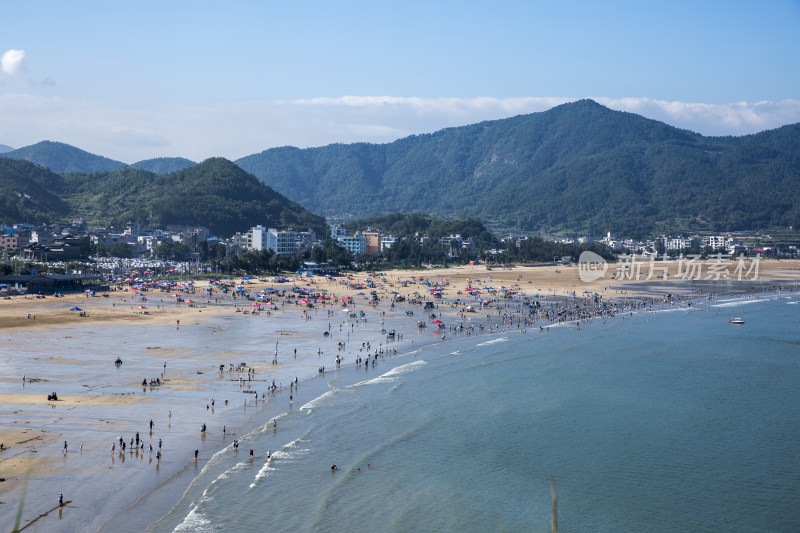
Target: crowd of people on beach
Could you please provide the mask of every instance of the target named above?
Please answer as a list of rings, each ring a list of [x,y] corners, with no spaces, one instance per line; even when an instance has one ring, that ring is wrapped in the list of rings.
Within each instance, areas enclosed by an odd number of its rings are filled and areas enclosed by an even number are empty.
[[[378,274],[359,282],[351,278],[335,284],[331,278],[294,280],[305,285],[300,292],[293,288],[262,293],[264,299],[245,291],[230,294],[230,298],[258,302],[246,316],[269,320],[273,312],[296,312],[302,322],[324,319],[323,337],[327,343],[335,342],[337,348],[333,356],[325,355],[322,343],[316,352],[321,363],[330,362],[338,369],[348,363],[357,368],[375,368],[381,360],[398,356],[414,347],[414,340],[403,350],[404,335],[415,335],[419,345],[434,339],[445,341],[482,335],[494,335],[511,333],[528,334],[529,330],[547,331],[551,326],[574,326],[577,331],[595,322],[666,307],[691,307],[699,301],[716,298],[716,294],[691,291],[646,297],[621,295],[609,298],[595,293],[557,293],[529,295],[519,288],[503,290],[490,289],[491,278],[482,283],[471,279],[463,288],[455,288],[446,280],[409,279],[394,286],[385,282],[383,294],[373,293],[359,301],[350,296],[337,295],[333,288],[349,291],[361,291],[377,287]],[[146,434],[147,446],[139,431],[127,436],[118,435],[111,444],[111,458],[138,458],[141,462],[147,454],[149,464],[155,460],[157,469],[162,460],[166,435],[157,430],[155,420],[150,417]],[[256,373],[270,372],[242,362],[219,364],[219,374],[236,384],[242,392],[252,393],[252,405],[259,406],[259,391],[263,406],[283,391],[283,383],[264,379],[264,390],[255,390]],[[213,432],[223,438],[234,437],[229,448],[237,454],[241,440],[248,440],[222,424],[208,426],[203,420],[197,441],[181,443],[188,457],[201,461],[207,435]],[[168,385],[165,362],[159,377],[142,379],[141,385],[151,387]],[[299,378],[289,381],[289,408],[299,393]],[[215,413],[216,400],[204,404],[209,417]],[[172,428],[172,411],[167,416],[165,428]],[[278,364],[278,347],[276,343],[272,366]],[[288,339],[289,348],[297,360],[297,349]],[[237,301],[235,308],[241,317],[246,314]],[[319,364],[318,374],[326,374],[326,364]],[[273,417],[270,424],[277,433],[277,417]],[[277,456],[267,450],[267,459],[271,461]],[[67,454],[68,446],[65,440],[62,453]],[[254,449],[249,449],[249,457],[256,457]],[[330,287],[327,291],[319,288],[326,283]],[[219,304],[219,297],[214,297],[213,304]],[[338,468],[334,463],[330,471],[335,472]],[[360,337],[350,343],[357,332]],[[243,403],[248,406],[249,393]],[[405,294],[390,289],[403,289]],[[213,303],[209,292],[208,303]]]

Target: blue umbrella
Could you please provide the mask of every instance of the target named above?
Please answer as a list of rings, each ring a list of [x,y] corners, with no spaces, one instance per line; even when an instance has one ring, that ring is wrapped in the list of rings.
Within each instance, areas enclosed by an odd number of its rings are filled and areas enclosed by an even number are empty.
[[[71,307],[70,311],[82,311],[82,309],[76,306],[72,308]]]

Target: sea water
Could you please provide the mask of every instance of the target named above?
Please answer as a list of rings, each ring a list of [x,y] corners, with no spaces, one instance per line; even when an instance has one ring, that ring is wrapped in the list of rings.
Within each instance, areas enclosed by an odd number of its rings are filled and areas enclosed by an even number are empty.
[[[149,527],[149,531],[399,531],[551,531],[553,508],[551,482],[556,491],[558,531],[660,532],[711,531],[800,531],[800,304],[792,293],[698,303],[690,307],[599,319],[578,329],[575,324],[451,340],[367,368],[345,368],[302,384],[292,408],[265,415],[264,425],[240,439],[240,449],[224,448],[208,462],[170,514]],[[745,325],[729,325],[731,314],[744,317]]]

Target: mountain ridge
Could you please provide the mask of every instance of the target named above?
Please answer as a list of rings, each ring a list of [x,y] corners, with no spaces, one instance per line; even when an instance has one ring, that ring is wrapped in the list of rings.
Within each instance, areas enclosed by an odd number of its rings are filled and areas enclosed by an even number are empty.
[[[197,165],[197,163],[188,159],[180,157],[157,157],[136,162],[130,165],[131,167],[152,172],[159,175],[164,175],[179,171],[192,166]]]
[[[0,158],[0,222],[9,223],[24,221],[34,223],[63,221],[72,218],[83,218],[93,224],[121,227],[130,220],[152,227],[164,227],[172,225],[209,227],[213,235],[227,237],[256,225],[316,231],[320,236],[325,234],[327,226],[324,218],[309,212],[296,203],[292,202],[231,162],[222,158],[213,158],[175,173],[162,175],[128,166],[106,172],[59,174],[24,160]]]
[[[86,151],[64,143],[46,140],[35,144],[0,154],[1,158],[23,159],[49,169],[60,174],[82,172],[98,172],[116,170],[125,166],[124,163],[90,153]]]
[[[399,212],[422,212],[444,218],[478,218],[495,230],[580,232],[595,235],[611,231],[633,235],[682,229],[718,231],[792,225],[800,221],[800,173],[795,162],[800,156],[799,123],[743,137],[707,137],[631,113],[613,111],[593,101],[583,100],[554,107],[547,111],[410,136],[384,145],[362,143],[302,149],[276,148],[236,160],[237,164],[313,211],[343,219]],[[788,203],[771,197],[773,191],[794,201]]]
[[[492,231],[602,234],[611,231],[637,237],[658,232],[746,230],[800,225],[800,123],[743,136],[709,137],[631,113],[611,110],[591,100],[580,100],[539,112],[408,136],[386,144],[333,144],[312,148],[278,147],[240,158],[234,163],[302,207],[340,221],[396,213],[423,213],[446,219],[480,218]],[[63,173],[118,170],[126,165],[61,143],[44,142],[12,151],[0,157],[25,157]],[[131,164],[166,176],[192,162],[182,158],[158,158]],[[62,153],[62,160],[47,150]]]

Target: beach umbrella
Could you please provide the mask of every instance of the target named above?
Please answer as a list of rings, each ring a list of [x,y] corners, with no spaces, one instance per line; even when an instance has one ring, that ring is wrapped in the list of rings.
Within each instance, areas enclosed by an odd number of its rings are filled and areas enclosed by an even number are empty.
[[[437,319],[433,321],[432,322],[432,323],[439,324],[443,323],[443,322]]]
[[[82,311],[82,309],[76,306],[70,309],[70,311]]]

